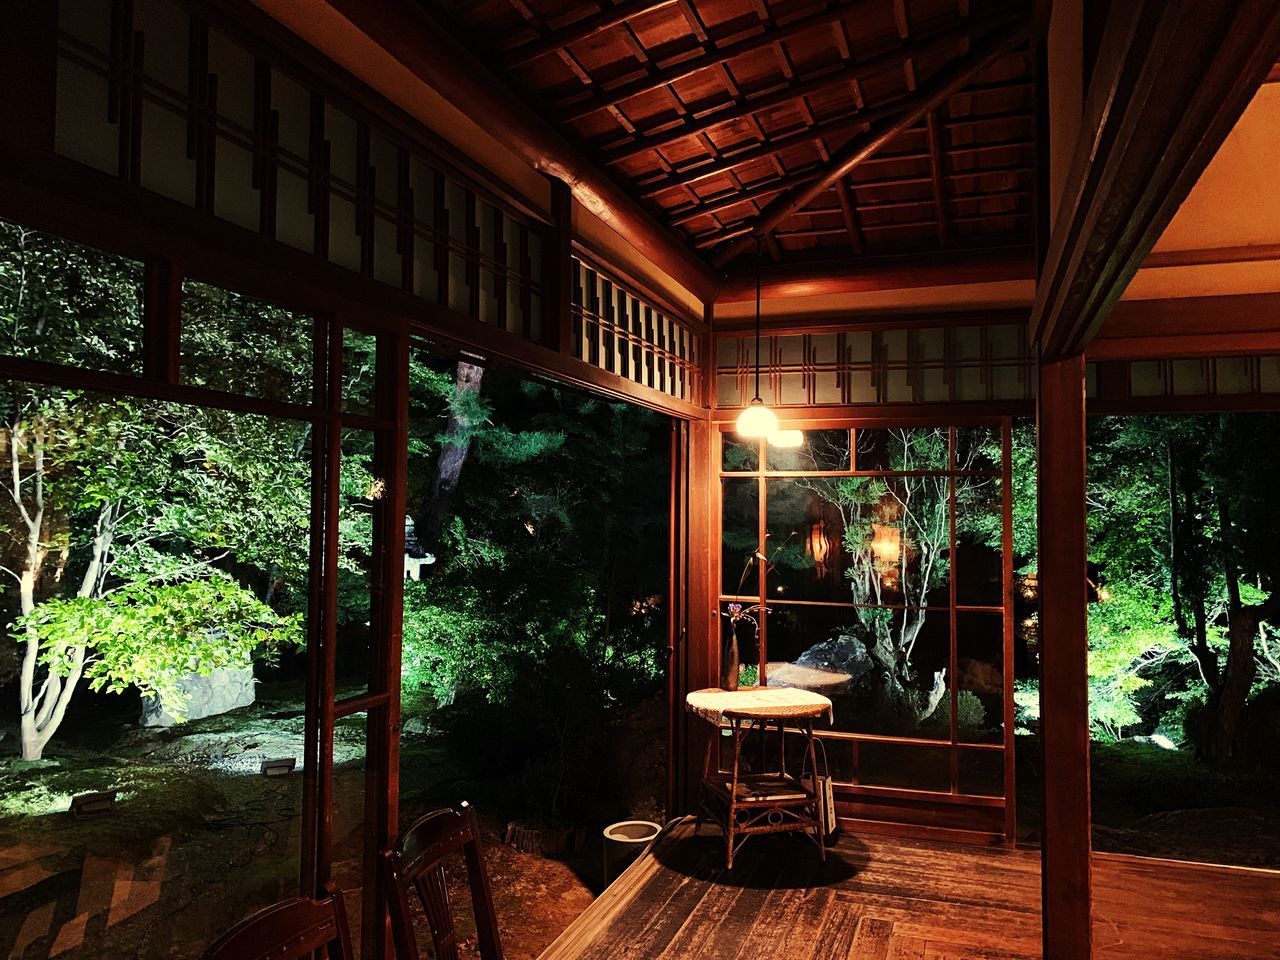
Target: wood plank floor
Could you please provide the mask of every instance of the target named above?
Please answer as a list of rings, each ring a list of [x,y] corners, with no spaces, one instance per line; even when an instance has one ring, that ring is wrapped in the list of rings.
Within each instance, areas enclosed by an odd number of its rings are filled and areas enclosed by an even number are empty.
[[[540,960],[1006,960],[1040,959],[1039,854],[1033,851],[978,848],[908,839],[844,835],[822,865],[812,845],[798,837],[759,837],[748,843],[731,873],[722,869],[723,842],[706,827],[698,838],[686,822],[671,829],[548,948]],[[1280,957],[1280,873],[1196,866],[1100,855],[1095,858],[1095,956],[1104,960],[1275,960]]]

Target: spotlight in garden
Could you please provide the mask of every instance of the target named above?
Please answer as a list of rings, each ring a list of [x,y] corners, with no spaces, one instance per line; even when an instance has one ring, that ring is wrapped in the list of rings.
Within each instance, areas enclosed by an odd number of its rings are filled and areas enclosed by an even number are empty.
[[[106,791],[89,793],[74,797],[71,801],[69,811],[76,819],[90,818],[107,814],[114,809],[118,791],[113,789]]]

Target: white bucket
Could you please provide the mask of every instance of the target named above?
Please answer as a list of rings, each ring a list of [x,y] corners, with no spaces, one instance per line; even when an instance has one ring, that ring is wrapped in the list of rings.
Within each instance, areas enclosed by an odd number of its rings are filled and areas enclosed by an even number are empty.
[[[661,829],[660,824],[641,820],[628,820],[611,824],[603,830],[603,872],[605,885],[611,883],[657,836]]]

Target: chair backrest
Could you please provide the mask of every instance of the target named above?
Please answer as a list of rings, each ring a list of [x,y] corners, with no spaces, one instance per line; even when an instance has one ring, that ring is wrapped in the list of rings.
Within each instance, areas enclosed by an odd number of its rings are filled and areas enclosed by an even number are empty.
[[[340,892],[331,891],[328,897],[320,900],[299,897],[277,903],[246,918],[213,943],[203,954],[203,960],[298,960],[319,957],[329,960],[354,960],[343,897]]]
[[[465,862],[481,960],[502,960],[502,953],[488,876],[481,853],[475,810],[465,802],[455,808],[437,810],[421,818],[405,831],[395,849],[381,853],[393,937],[398,960],[420,960],[410,909],[411,891],[416,895],[425,913],[437,960],[458,960],[458,939],[444,872],[445,861],[459,853]]]

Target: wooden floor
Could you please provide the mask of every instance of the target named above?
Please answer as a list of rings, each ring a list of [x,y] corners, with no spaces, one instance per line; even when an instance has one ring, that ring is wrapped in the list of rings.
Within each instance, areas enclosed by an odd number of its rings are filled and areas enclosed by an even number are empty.
[[[872,836],[843,836],[823,866],[813,845],[798,837],[763,837],[749,841],[730,874],[722,868],[723,842],[706,827],[699,838],[685,822],[672,828],[551,945],[540,960],[844,960],[1028,960],[1041,957],[1039,855],[1035,851],[991,849]],[[1095,858],[1095,956],[1104,960],[1275,960],[1280,957],[1280,873],[1187,865],[1101,855]]]

